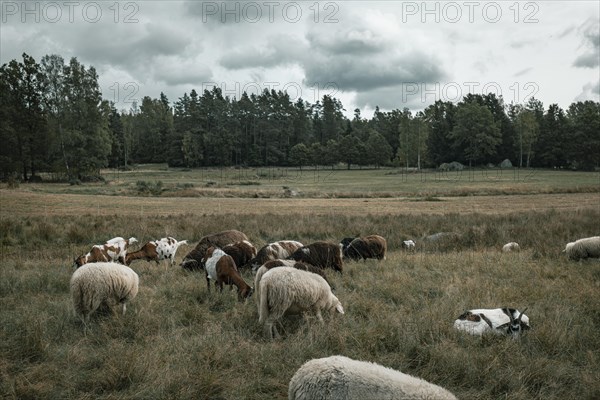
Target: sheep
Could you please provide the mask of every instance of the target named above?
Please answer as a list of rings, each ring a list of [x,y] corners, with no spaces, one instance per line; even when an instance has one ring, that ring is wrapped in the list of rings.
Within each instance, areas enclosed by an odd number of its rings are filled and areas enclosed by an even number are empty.
[[[341,245],[322,241],[318,241],[298,249],[287,258],[307,263],[324,269],[329,268],[342,273],[343,269],[342,254]]]
[[[138,292],[139,278],[137,274],[130,268],[120,264],[109,262],[97,262],[84,265],[76,270],[73,274],[70,281],[70,291],[74,306],[75,314],[81,318],[85,324],[88,322],[92,313],[103,303],[107,305],[112,310],[115,305],[120,304],[123,316],[126,311],[126,303],[135,298]]]
[[[595,236],[593,237],[583,238],[567,244],[563,252],[565,252],[568,258],[575,261],[588,258],[600,258],[600,236]]]
[[[199,242],[194,249],[187,254],[180,265],[183,269],[194,270],[203,269],[204,266],[201,261],[205,255],[208,248],[212,246],[221,248],[229,244],[247,240],[249,238],[243,233],[236,230],[229,230],[213,234],[207,235],[201,238]]]
[[[296,250],[304,246],[302,243],[292,240],[280,240],[282,241],[273,242],[264,246],[259,250],[254,258],[250,260],[248,264],[252,267],[252,272],[254,273],[269,260],[284,259],[290,256]]]
[[[352,399],[376,400],[383,399],[421,399],[456,400],[455,396],[446,389],[421,379],[375,363],[355,360],[344,356],[337,355],[308,361],[299,368],[289,382],[288,395],[288,400],[300,400],[319,399],[323,400]]]
[[[234,243],[223,246],[222,249],[224,252],[232,257],[237,267],[240,269],[248,264],[250,260],[257,256],[257,250],[255,246],[247,240],[244,240],[239,242]]]
[[[244,281],[239,272],[232,257],[228,255],[221,249],[214,247],[209,247],[206,253],[205,260],[205,271],[208,291],[210,292],[210,280],[214,280],[217,287],[222,293],[224,284],[237,286],[238,291],[238,300],[242,301],[246,298],[252,295],[253,289]]]
[[[266,336],[272,338],[279,335],[274,323],[286,314],[297,314],[307,311],[314,313],[322,324],[323,323],[322,310],[330,312],[334,310],[344,315],[344,309],[337,297],[332,293],[329,285],[322,277],[316,274],[290,267],[278,267],[270,270],[265,273],[260,281],[260,298],[258,307],[259,315],[259,323],[263,325]]]
[[[520,251],[520,248],[518,243],[514,242],[509,242],[502,247],[502,252],[513,252]]]
[[[493,333],[503,335],[509,335],[514,338],[518,338],[523,330],[530,330],[529,317],[523,313],[528,309],[522,311],[512,308],[497,308],[495,309],[478,309],[468,310],[459,316],[454,323],[454,328],[471,334],[480,336],[486,333]]]
[[[151,241],[144,244],[140,250],[131,253],[127,253],[125,265],[130,265],[132,261],[139,259],[144,259],[147,261],[155,261],[158,266],[160,261],[167,259],[170,260],[170,266],[174,264],[175,255],[179,247],[184,244],[187,244],[187,240],[178,241],[170,236],[159,240]]]
[[[254,290],[256,294],[256,301],[258,304],[260,297],[260,281],[263,275],[268,271],[273,268],[282,267],[290,267],[318,274],[333,288],[327,278],[325,273],[323,269],[316,267],[312,265],[300,262],[293,260],[282,260],[279,259],[275,260],[269,260],[258,269],[255,276],[254,283]]]
[[[88,263],[99,262],[106,262],[117,261],[123,264],[126,264],[127,247],[131,244],[138,242],[138,241],[134,236],[126,240],[121,237],[116,237],[109,240],[103,245],[94,245],[90,251],[86,254],[78,257],[74,261],[73,267],[76,269]]]
[[[387,244],[386,239],[378,235],[368,235],[370,236],[356,238],[344,248],[342,249],[343,257],[352,260],[357,260],[370,258],[374,258],[381,260],[386,258]]]

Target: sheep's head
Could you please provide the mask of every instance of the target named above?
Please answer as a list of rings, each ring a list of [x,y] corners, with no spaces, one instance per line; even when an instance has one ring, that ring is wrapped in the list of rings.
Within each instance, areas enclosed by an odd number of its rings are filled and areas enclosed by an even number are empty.
[[[329,305],[330,305],[329,309],[330,311],[334,311],[334,310],[341,314],[345,313],[344,309],[341,303],[337,297],[331,293],[330,296],[330,300]]]

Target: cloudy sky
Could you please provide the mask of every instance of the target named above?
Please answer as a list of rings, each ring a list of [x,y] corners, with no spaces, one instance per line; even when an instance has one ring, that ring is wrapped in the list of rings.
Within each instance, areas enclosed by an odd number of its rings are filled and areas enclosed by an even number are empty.
[[[168,1],[147,1],[1,1],[0,64],[18,59],[24,51],[39,61],[45,54],[59,54],[67,61],[72,57],[97,69],[104,98],[117,102],[119,108],[129,108],[132,102],[145,96],[158,97],[162,90],[172,102],[193,89],[199,91],[217,85],[229,96],[239,98],[242,92],[256,93],[266,88],[288,91],[292,98],[300,97],[313,103],[327,93],[342,100],[348,116],[358,107],[368,119],[377,105],[384,110],[407,107],[417,112],[438,99],[456,102],[469,92],[483,94],[490,92],[501,94],[506,102],[525,103],[532,95],[545,104],[557,103],[564,108],[574,101],[589,99],[599,101],[600,49],[599,25],[600,7],[597,1],[467,1],[463,2],[363,1]]]

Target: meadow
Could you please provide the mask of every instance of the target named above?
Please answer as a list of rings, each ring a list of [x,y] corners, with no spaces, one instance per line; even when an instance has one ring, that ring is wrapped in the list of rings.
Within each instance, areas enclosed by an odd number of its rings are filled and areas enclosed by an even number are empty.
[[[600,174],[559,171],[529,171],[524,179],[507,178],[494,182],[487,177],[440,182],[438,173],[419,177],[388,170],[334,171],[337,183],[315,179],[290,183],[288,171],[264,180],[215,179],[215,171],[173,171],[149,166],[133,172],[105,172],[106,182],[70,186],[58,183],[22,184],[17,188],[0,187],[0,397],[12,399],[286,399],[290,376],[307,360],[336,354],[379,363],[443,386],[462,399],[595,399],[600,397],[600,268],[599,260],[569,261],[560,253],[567,241],[600,234]],[[86,329],[73,313],[69,290],[73,259],[94,244],[115,236],[136,236],[141,242],[169,235],[191,242],[177,252],[178,263],[203,234],[234,228],[245,232],[257,247],[278,239],[338,241],[348,235],[378,233],[388,239],[389,252],[386,261],[346,262],[343,274],[328,273],[346,313],[331,315],[322,327],[313,317],[284,319],[281,340],[265,340],[254,299],[239,304],[235,292],[207,293],[204,274],[140,261],[131,265],[140,277],[140,290],[123,317],[100,311]],[[495,336],[473,337],[453,330],[452,321],[467,308],[526,307],[532,328],[518,340]],[[425,243],[421,237],[437,232],[457,233],[443,242]],[[522,252],[501,254],[501,245],[514,240],[520,243]],[[402,252],[400,242],[409,238],[417,240],[416,253]],[[162,182],[157,192],[138,190],[140,186],[155,187]],[[247,282],[253,281],[250,271],[242,273]],[[283,186],[298,192],[290,195]],[[232,184],[253,181],[260,184]]]

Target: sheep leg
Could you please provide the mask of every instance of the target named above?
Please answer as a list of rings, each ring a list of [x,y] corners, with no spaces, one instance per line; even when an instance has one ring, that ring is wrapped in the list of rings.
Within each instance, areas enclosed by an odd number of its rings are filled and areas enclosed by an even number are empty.
[[[270,319],[265,322],[264,330],[265,334],[269,339],[280,338],[280,336],[274,323],[275,322]]]
[[[207,287],[209,294],[210,292],[210,280],[208,276],[206,278],[207,283]]]
[[[324,322],[321,311],[319,308],[316,312],[316,316],[318,320],[319,320],[321,324],[324,324]]]

